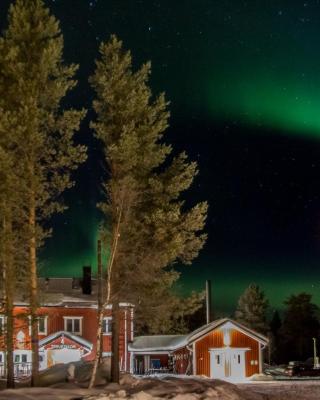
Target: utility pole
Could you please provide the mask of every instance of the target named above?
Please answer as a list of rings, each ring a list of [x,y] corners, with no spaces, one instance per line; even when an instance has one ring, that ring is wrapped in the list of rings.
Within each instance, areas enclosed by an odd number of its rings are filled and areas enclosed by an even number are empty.
[[[314,354],[314,368],[318,369],[319,367],[320,369],[319,358],[317,356],[317,347],[316,338],[313,338],[313,342]]]
[[[206,280],[206,322],[208,325],[211,321],[212,323],[212,315],[211,292],[211,282],[210,280]]]

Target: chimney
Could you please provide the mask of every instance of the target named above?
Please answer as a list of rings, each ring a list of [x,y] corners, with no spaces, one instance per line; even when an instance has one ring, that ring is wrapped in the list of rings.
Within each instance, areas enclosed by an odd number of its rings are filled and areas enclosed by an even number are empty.
[[[211,304],[211,282],[210,280],[206,280],[206,323],[208,324],[212,321]]]
[[[83,269],[82,289],[83,294],[90,295],[92,291],[91,280],[91,266],[84,266]]]

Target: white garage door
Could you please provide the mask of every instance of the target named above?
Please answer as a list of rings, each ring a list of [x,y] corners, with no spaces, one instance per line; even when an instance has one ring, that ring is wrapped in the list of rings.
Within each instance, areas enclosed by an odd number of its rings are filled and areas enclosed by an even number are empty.
[[[56,350],[52,350],[51,352],[51,356],[53,364],[53,365],[58,364],[73,362],[78,361],[81,359],[80,350],[76,349],[60,349]]]

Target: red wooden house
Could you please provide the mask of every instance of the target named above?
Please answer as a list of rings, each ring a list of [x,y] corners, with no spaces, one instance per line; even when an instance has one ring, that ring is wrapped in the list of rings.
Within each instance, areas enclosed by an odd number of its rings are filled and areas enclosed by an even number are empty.
[[[45,369],[56,364],[82,360],[94,360],[96,349],[97,315],[97,283],[94,279],[85,285],[79,279],[65,278],[48,278],[40,280],[39,285],[42,294],[41,305],[38,311],[39,343],[39,350],[40,370]],[[29,374],[31,363],[30,320],[28,306],[23,300],[16,300],[14,311],[15,318],[14,323],[14,339],[15,343],[14,358],[16,374]],[[129,371],[130,365],[130,355],[128,351],[128,342],[133,340],[133,306],[126,303],[120,303],[120,335],[119,339],[120,363],[122,371]],[[111,334],[112,306],[106,306],[103,324],[103,342],[102,349],[104,358],[111,355]],[[0,312],[0,375],[4,375],[5,365],[5,346],[3,334],[5,327],[5,316]]]
[[[135,338],[132,344],[128,344],[131,352],[131,370],[137,373],[172,371],[179,374],[203,375],[211,378],[235,380],[241,380],[262,372],[263,364],[263,358],[262,351],[268,342],[267,338],[230,319],[220,319],[206,325],[187,335],[175,335],[143,336]]]

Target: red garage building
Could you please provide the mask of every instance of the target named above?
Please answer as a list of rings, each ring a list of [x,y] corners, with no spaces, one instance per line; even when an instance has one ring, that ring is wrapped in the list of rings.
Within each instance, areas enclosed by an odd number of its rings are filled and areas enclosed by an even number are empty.
[[[254,374],[262,372],[263,364],[263,358],[262,351],[269,341],[266,337],[230,319],[220,319],[206,325],[187,335],[166,335],[137,337],[129,347],[131,354],[131,371],[138,373],[145,373],[173,371],[174,373],[183,374],[204,375],[211,378],[237,380],[248,378]]]

